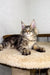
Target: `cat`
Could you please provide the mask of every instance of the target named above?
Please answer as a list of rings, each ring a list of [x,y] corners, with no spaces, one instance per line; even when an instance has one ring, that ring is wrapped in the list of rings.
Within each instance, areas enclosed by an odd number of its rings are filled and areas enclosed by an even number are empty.
[[[35,24],[35,20],[34,19],[30,25],[26,25],[22,22],[21,21],[22,29],[20,34],[18,34],[9,36],[3,39],[3,40],[0,46],[0,50],[1,50],[9,45],[10,45],[10,47],[14,48],[21,52],[23,56],[24,55],[30,55],[31,53],[30,49],[31,51],[31,49],[39,52],[45,52],[44,48],[40,47],[37,43],[37,38],[38,32]]]

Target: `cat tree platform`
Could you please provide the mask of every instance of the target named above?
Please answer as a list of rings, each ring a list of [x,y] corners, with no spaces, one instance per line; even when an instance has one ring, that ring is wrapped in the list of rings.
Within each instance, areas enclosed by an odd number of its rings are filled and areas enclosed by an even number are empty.
[[[42,53],[32,50],[31,51],[31,55],[26,56],[22,55],[21,54],[20,52],[14,49],[7,48],[2,51],[0,51],[0,62],[1,64],[5,64],[11,66],[12,68],[12,75],[27,75],[25,74],[30,75],[30,71],[29,70],[32,69],[39,69],[50,68],[50,43],[48,42],[49,43],[45,42],[46,43],[42,42],[44,43],[40,42],[42,43],[38,43],[39,45],[45,48],[46,52]],[[18,69],[16,68],[28,69],[30,69],[28,70],[24,70]]]

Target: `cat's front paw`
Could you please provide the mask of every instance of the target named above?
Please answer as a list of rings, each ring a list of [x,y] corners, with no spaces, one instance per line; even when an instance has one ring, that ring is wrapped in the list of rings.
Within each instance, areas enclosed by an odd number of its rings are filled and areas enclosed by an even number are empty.
[[[45,49],[41,47],[36,50],[39,52],[45,52]]]
[[[24,48],[23,52],[22,50],[22,55],[30,55],[32,53],[30,51]]]

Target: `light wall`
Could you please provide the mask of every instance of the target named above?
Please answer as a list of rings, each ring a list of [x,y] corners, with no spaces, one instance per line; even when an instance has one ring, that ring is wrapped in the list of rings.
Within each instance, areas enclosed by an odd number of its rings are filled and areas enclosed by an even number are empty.
[[[23,20],[27,25],[28,21],[28,5],[29,7],[28,2],[27,0],[0,0],[0,40],[1,42],[1,37],[6,34],[15,34],[20,33],[21,29],[21,20]]]
[[[30,23],[33,18],[36,20],[37,26],[39,30],[39,33],[50,33],[50,0],[30,0],[30,16],[29,20],[30,19],[29,21]]]
[[[0,0],[0,40],[1,42],[1,37],[6,34],[15,34],[20,33],[21,29],[21,20],[23,20],[25,24],[30,24],[34,18],[36,20],[36,24],[39,31],[39,33],[50,33],[50,0]]]

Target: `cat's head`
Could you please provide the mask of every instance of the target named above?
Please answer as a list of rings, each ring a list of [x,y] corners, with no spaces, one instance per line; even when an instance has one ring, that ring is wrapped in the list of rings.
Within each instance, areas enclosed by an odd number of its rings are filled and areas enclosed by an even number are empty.
[[[30,25],[25,25],[21,20],[22,29],[21,33],[23,33],[21,34],[27,37],[29,37],[37,35],[38,33],[35,23],[35,21],[34,19]]]

